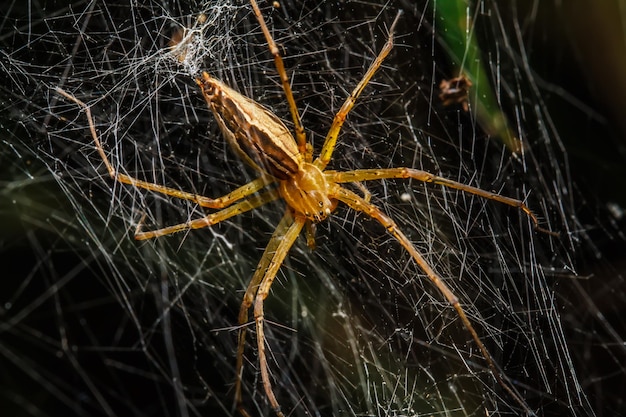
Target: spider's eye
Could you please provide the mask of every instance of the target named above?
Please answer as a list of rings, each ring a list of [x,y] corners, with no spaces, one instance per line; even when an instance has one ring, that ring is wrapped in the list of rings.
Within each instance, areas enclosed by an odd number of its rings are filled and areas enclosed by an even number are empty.
[[[324,205],[323,201],[319,201],[318,203],[319,207],[323,207]]]

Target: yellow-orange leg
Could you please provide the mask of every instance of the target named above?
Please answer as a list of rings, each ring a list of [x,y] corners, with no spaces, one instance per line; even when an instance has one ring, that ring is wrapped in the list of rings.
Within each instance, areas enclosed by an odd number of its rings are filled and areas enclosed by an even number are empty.
[[[386,169],[363,169],[351,171],[340,172],[328,170],[324,172],[329,182],[342,183],[361,181],[388,179],[396,178],[401,179],[406,179],[410,178],[427,183],[432,183],[442,185],[446,187],[456,189],[517,208],[524,212],[532,221],[535,229],[541,232],[556,236],[559,234],[540,227],[536,216],[525,203],[519,200],[511,198],[461,183],[442,177],[434,175],[428,172],[409,168],[388,168]]]
[[[301,231],[306,221],[303,217],[293,218],[291,213],[287,212],[272,236],[258,265],[254,275],[245,293],[240,312],[239,321],[240,325],[239,342],[237,356],[237,367],[236,400],[239,411],[245,416],[249,415],[243,407],[241,393],[241,380],[243,368],[243,353],[245,345],[245,329],[244,325],[247,321],[249,308],[254,304],[254,316],[256,325],[259,360],[259,365],[264,388],[269,402],[276,414],[280,417],[284,416],[272,389],[265,350],[265,339],[263,325],[263,303],[268,294],[277,273],[285,258]]]
[[[332,124],[328,132],[320,155],[315,161],[316,166],[323,170],[331,160],[338,136],[348,114],[350,112],[364,88],[369,82],[393,47],[394,29],[402,13],[400,10],[397,15],[389,30],[389,35],[387,41],[378,55],[372,63],[361,80],[351,93],[335,116]]]
[[[270,288],[282,263],[301,231],[305,223],[305,217],[296,217],[293,223],[286,232],[278,247],[273,255],[270,263],[257,292],[254,303],[254,315],[256,326],[257,336],[256,334],[259,357],[259,365],[264,386],[269,401],[278,416],[283,417],[283,414],[273,392],[270,379],[268,366],[265,351],[264,320],[263,303],[269,294]]]
[[[496,366],[490,354],[486,348],[466,315],[464,310],[460,304],[458,299],[451,290],[416,249],[408,238],[401,232],[396,223],[373,204],[367,202],[356,194],[336,184],[335,184],[331,191],[331,195],[346,204],[353,209],[362,212],[378,222],[385,227],[390,234],[406,249],[417,264],[426,274],[429,279],[452,306],[456,311],[464,326],[470,333],[497,382],[507,391],[515,401],[523,407],[528,414],[533,414],[528,406],[506,381],[502,378],[501,373]]]
[[[236,371],[235,400],[238,410],[245,416],[248,414],[243,407],[242,396],[242,383],[245,343],[248,320],[248,312],[252,305],[260,283],[265,275],[273,256],[284,237],[286,232],[293,223],[293,219],[290,213],[286,213],[276,228],[271,238],[266,247],[253,276],[248,285],[241,304],[238,319],[239,326],[238,345],[236,360]]]
[[[56,91],[63,96],[79,105],[85,112],[88,122],[91,135],[97,150],[111,178],[121,183],[128,184],[133,186],[173,197],[191,201],[203,207],[217,209],[221,209],[260,190],[274,181],[272,178],[264,176],[250,182],[223,196],[215,199],[190,193],[142,180],[117,172],[108,158],[99,139],[95,128],[95,124],[89,106],[57,86]]]
[[[271,54],[272,54],[277,72],[279,74],[284,93],[289,105],[289,109],[293,120],[296,140],[300,153],[306,157],[308,155],[306,137],[297,106],[293,94],[288,76],[281,56],[278,48],[269,31],[259,8],[255,0],[250,0],[251,5],[265,37]]]
[[[138,225],[134,235],[136,240],[146,240],[187,230],[209,227],[230,218],[254,209],[279,198],[278,191],[272,190],[249,198],[224,209],[201,218],[151,231],[141,231],[142,221]]]

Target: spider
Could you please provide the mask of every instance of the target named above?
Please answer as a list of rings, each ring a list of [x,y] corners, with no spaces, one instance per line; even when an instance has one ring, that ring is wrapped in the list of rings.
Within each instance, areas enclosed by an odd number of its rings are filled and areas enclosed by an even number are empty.
[[[369,200],[369,194],[365,189],[363,197],[346,188],[341,184],[386,179],[412,179],[456,189],[517,208],[527,215],[536,230],[551,234],[556,234],[539,226],[538,219],[528,206],[521,201],[457,182],[420,170],[407,167],[340,171],[325,169],[331,160],[343,124],[360,95],[393,47],[394,31],[402,13],[398,12],[389,30],[388,39],[359,82],[335,115],[324,141],[320,154],[314,159],[312,146],[307,140],[280,52],[271,35],[255,0],[250,0],[251,6],[266,40],[284,91],[294,126],[294,136],[276,115],[260,104],[246,97],[204,72],[196,81],[225,138],[241,158],[260,174],[258,178],[219,198],[212,198],[144,181],[118,172],[109,160],[99,139],[89,106],[57,86],[57,92],[81,107],[86,115],[94,144],[111,178],[118,182],[192,202],[215,211],[201,218],[151,231],[144,231],[140,220],[134,235],[135,239],[144,240],[188,230],[208,227],[276,200],[283,200],[286,204],[285,212],[269,241],[244,294],[238,318],[239,328],[236,369],[235,402],[242,415],[249,416],[243,405],[242,392],[243,359],[249,310],[253,310],[260,372],[265,393],[270,405],[278,416],[284,416],[273,390],[265,350],[264,321],[264,301],[268,296],[273,282],[290,249],[303,229],[310,245],[314,243],[313,224],[322,221],[332,214],[340,202],[380,223],[408,253],[452,307],[477,346],[495,379],[516,402],[530,414],[530,409],[501,373],[466,314],[457,297],[391,218]]]
[[[469,109],[468,98],[469,100],[469,91],[472,86],[472,81],[464,75],[462,75],[448,80],[444,78],[439,85],[440,91],[439,98],[444,106],[448,106],[455,103],[461,103],[463,110],[467,112]]]

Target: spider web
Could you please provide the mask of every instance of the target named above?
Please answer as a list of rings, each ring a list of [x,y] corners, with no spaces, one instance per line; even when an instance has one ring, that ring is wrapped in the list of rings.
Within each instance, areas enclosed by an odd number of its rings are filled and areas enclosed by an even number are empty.
[[[138,243],[132,232],[145,215],[145,228],[156,228],[199,217],[204,212],[194,205],[116,183],[109,178],[89,136],[86,114],[53,91],[58,85],[89,104],[106,151],[119,172],[215,198],[256,177],[227,147],[193,80],[203,69],[269,108],[291,126],[279,79],[259,28],[247,2],[95,2],[7,4],[0,22],[2,91],[1,203],[2,307],[2,408],[12,415],[237,415],[233,408],[238,310],[245,287],[285,207],[278,202],[209,228]],[[589,129],[606,135],[611,124],[569,80],[555,81],[573,61],[540,53],[537,40],[553,34],[546,23],[566,6],[510,6],[487,0],[457,4],[461,20],[440,2],[326,2],[322,0],[261,5],[271,31],[283,53],[306,131],[317,153],[335,113],[385,41],[387,30],[399,9],[405,10],[396,32],[396,46],[350,113],[329,169],[341,170],[410,166],[527,202],[544,227],[561,234],[558,238],[534,231],[528,217],[516,210],[460,191],[404,180],[365,183],[373,202],[393,218],[457,296],[499,368],[537,415],[613,415],[623,410],[624,323],[618,307],[625,296],[619,261],[624,244],[622,202],[584,184],[580,163],[603,170],[582,158],[572,113]],[[314,253],[301,238],[292,249],[266,302],[267,348],[274,390],[287,415],[415,416],[420,415],[520,415],[520,406],[497,384],[457,315],[400,246],[376,223],[342,206],[318,228]],[[253,415],[271,415],[260,378],[253,335],[249,334],[244,373],[244,403]],[[471,73],[479,95],[469,97],[467,112],[461,103],[444,106],[437,89],[441,80],[459,76],[459,68]],[[604,150],[618,166],[624,156]]]

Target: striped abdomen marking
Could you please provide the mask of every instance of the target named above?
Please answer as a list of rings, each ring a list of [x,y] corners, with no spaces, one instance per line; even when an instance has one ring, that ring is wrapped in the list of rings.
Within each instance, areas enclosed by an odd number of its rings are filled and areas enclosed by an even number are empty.
[[[298,173],[304,160],[291,133],[280,119],[266,108],[235,91],[216,79],[211,77],[205,72],[197,81],[209,106],[213,112],[224,135],[234,149],[249,163],[279,179],[287,179]]]

